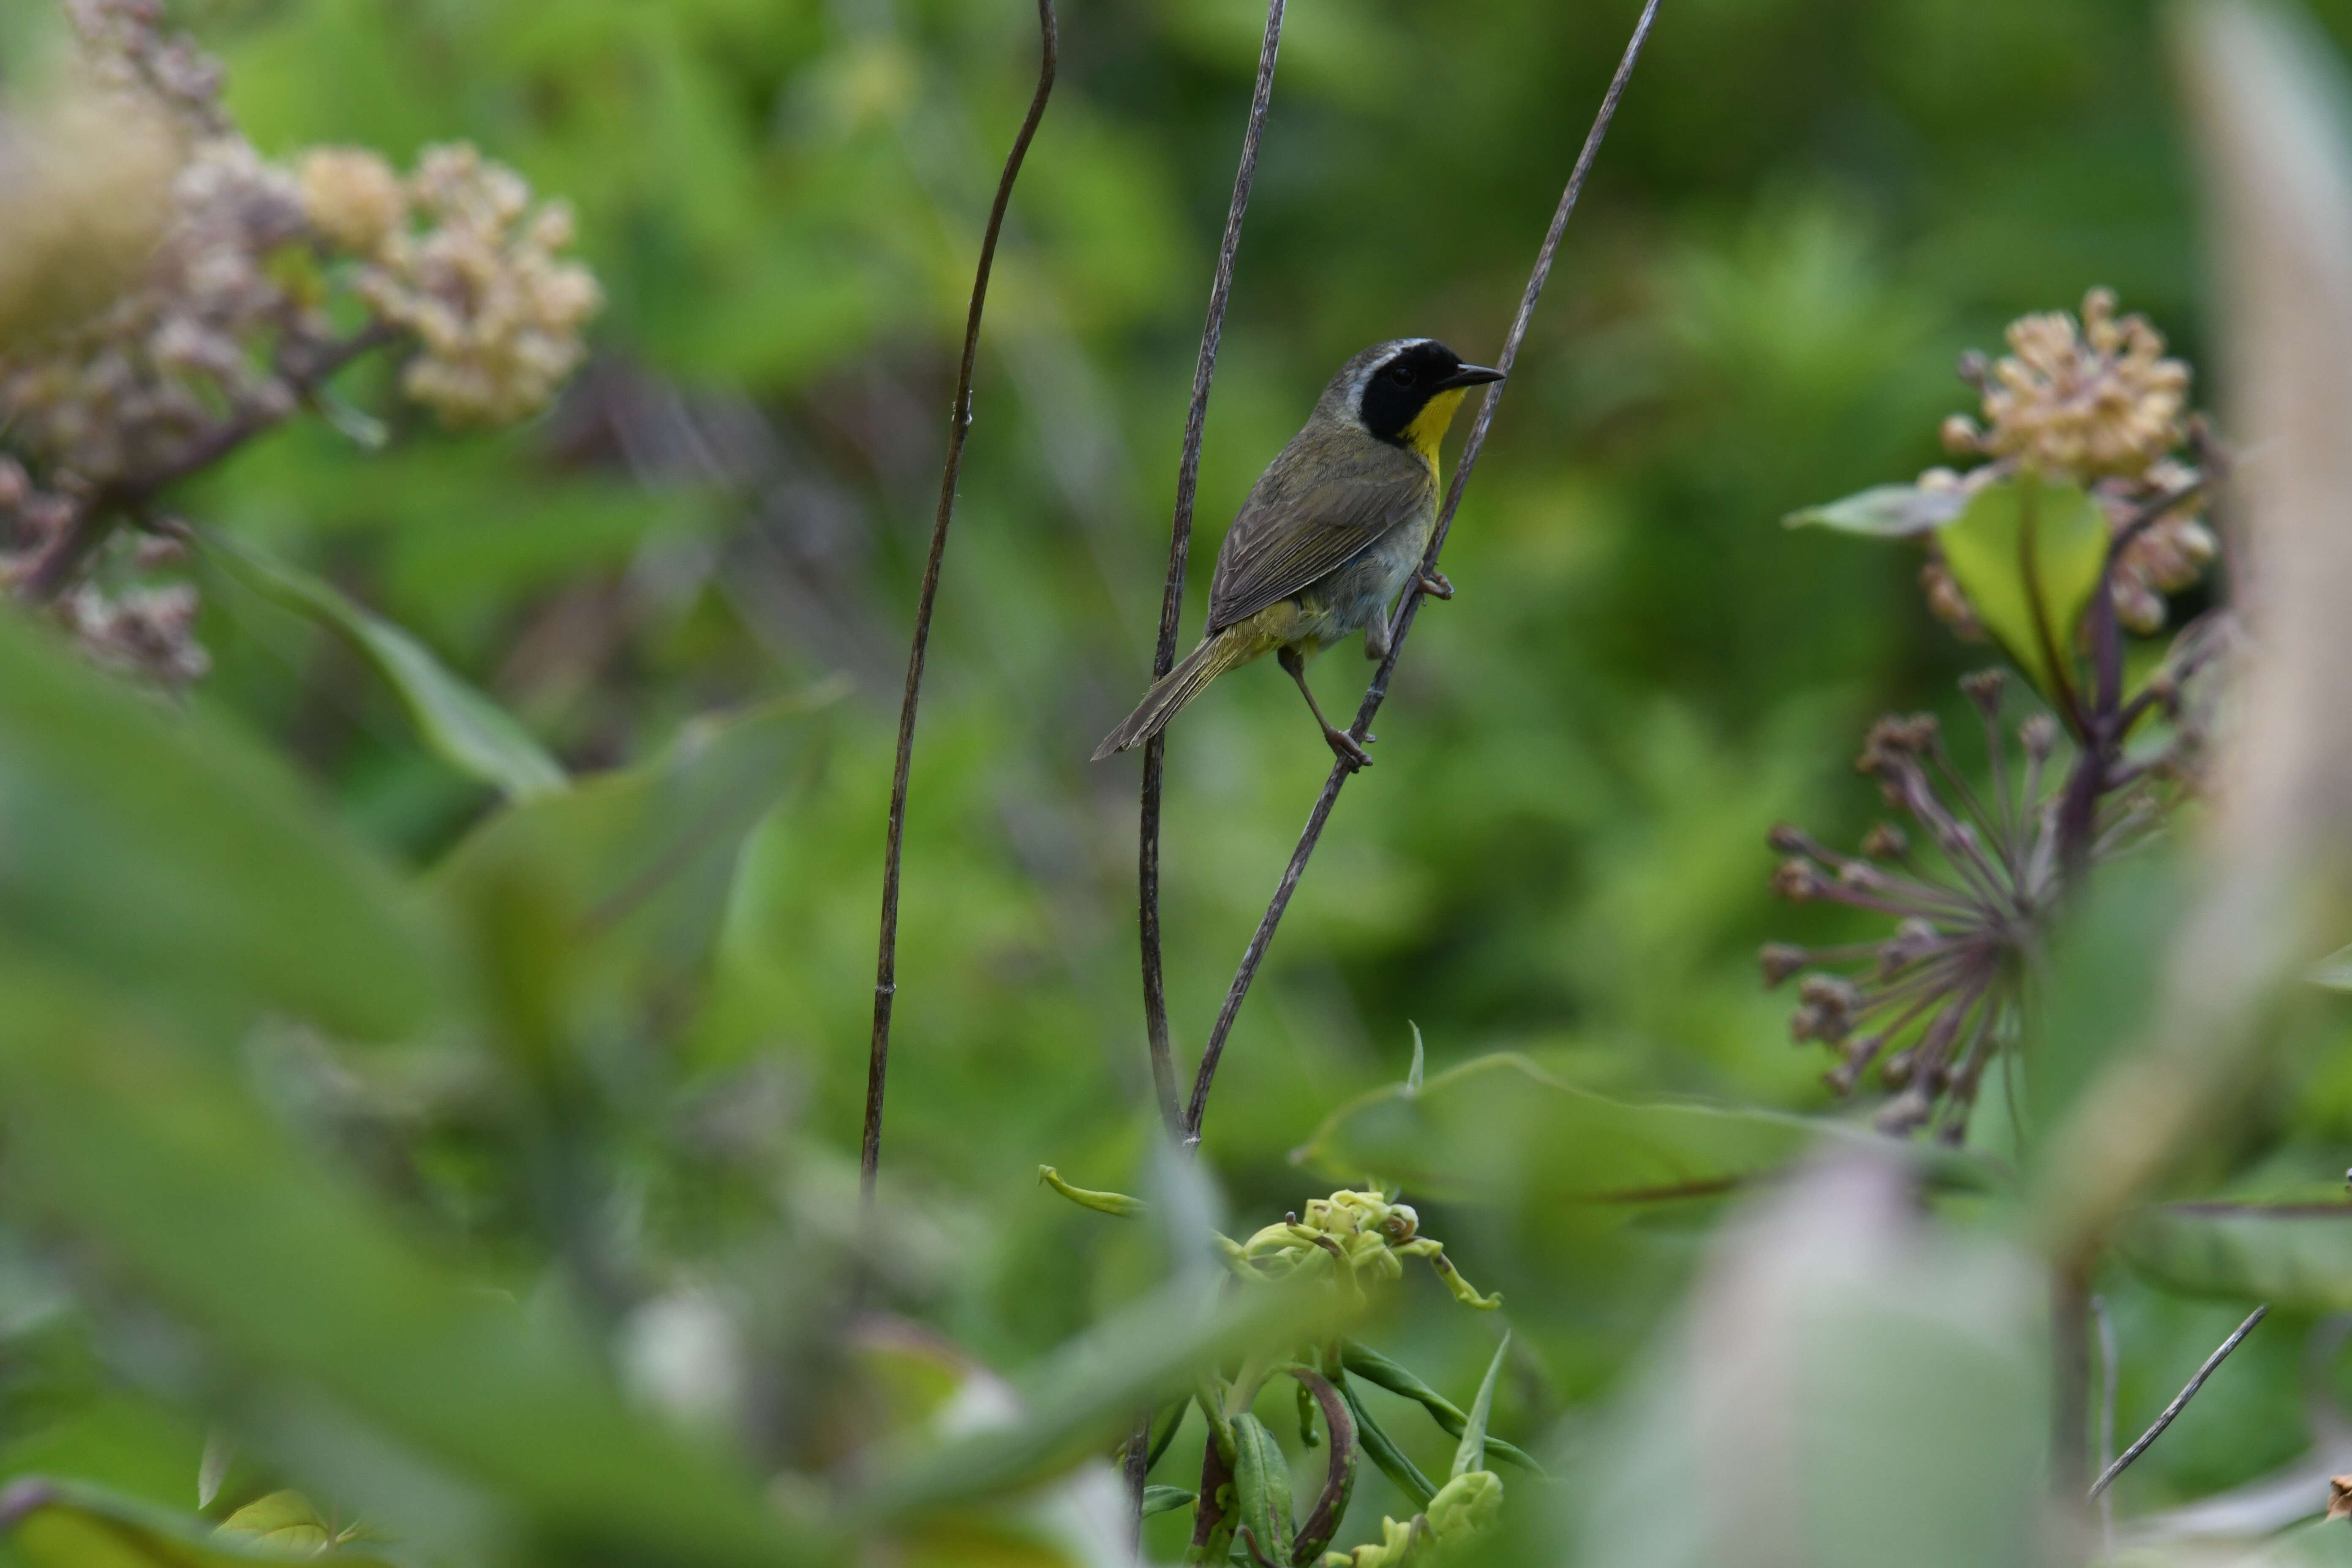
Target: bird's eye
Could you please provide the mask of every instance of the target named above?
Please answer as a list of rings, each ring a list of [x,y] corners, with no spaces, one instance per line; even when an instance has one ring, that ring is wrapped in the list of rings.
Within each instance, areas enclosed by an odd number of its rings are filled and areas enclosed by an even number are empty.
[[[1389,378],[1399,385],[1411,386],[1416,379],[1415,371],[1410,363],[1400,362],[1390,366],[1387,372]]]

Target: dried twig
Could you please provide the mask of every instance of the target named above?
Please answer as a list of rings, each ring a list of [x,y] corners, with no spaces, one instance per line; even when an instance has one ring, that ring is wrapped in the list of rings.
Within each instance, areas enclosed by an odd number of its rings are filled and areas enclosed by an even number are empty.
[[[1184,1120],[1186,1143],[1197,1144],[1210,1089],[1232,1025],[1352,767],[1336,761],[1274,896],[1249,944],[1208,1039]],[[1659,0],[1647,0],[1567,182],[1496,367],[1507,374],[1511,370],[1552,267],[1560,240],[1653,24]],[[1454,515],[1483,447],[1506,383],[1489,384],[1466,441],[1415,583],[1409,588],[1396,620],[1388,652],[1366,694],[1349,732],[1360,742],[1386,696],[1388,686],[1424,595],[1422,584],[1432,579]]]
[[[2100,1499],[2116,1478],[2142,1454],[2172,1423],[2220,1364],[2233,1352],[2270,1310],[2267,1303],[2256,1308],[2205,1362],[2176,1397],[2168,1404],[2147,1431],[2108,1466],[2090,1487],[2088,1496],[2094,1500]]]
[[[1269,0],[1255,87],[1200,346],[1182,447],[1172,519],[1170,557],[1153,666],[1154,681],[1169,673],[1175,659],[1205,417],[1239,245],[1268,110],[1286,0]],[[1139,863],[1139,923],[1148,1041],[1155,1093],[1164,1124],[1172,1138],[1181,1132],[1177,1086],[1168,1025],[1160,918],[1160,847],[1165,735],[1154,734],[1145,744],[1141,789]]]
[[[1041,58],[1038,83],[1027,113],[1005,161],[983,236],[970,301],[958,382],[950,413],[949,444],[929,548],[919,592],[899,721],[887,827],[873,1020],[861,1158],[861,1194],[870,1203],[877,1182],[891,1018],[896,989],[896,948],[904,824],[915,726],[929,630],[967,436],[978,338],[992,263],[1012,191],[1049,99],[1057,66],[1058,33],[1052,0],[1038,0]]]

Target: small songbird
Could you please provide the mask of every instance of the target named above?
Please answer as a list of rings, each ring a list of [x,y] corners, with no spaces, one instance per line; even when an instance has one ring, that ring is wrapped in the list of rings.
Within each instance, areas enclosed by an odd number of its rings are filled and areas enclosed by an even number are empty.
[[[1429,338],[1380,343],[1350,358],[1328,384],[1307,424],[1261,475],[1222,543],[1213,578],[1206,631],[1200,644],[1150,689],[1136,710],[1094,752],[1097,762],[1149,740],[1213,679],[1274,650],[1301,691],[1334,753],[1355,768],[1370,763],[1360,742],[1326,720],[1305,679],[1306,660],[1360,629],[1369,659],[1384,658],[1390,643],[1391,606],[1418,573],[1437,518],[1439,445],[1467,388],[1504,379],[1501,372],[1463,363],[1454,351]],[[1452,585],[1433,574],[1421,586],[1438,598],[1451,598]]]

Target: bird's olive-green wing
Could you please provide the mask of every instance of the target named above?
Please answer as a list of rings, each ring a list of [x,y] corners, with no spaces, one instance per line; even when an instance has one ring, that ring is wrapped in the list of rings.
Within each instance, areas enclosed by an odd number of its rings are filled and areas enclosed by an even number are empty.
[[[1424,467],[1382,464],[1370,471],[1328,473],[1303,480],[1298,470],[1312,466],[1278,460],[1258,482],[1221,546],[1211,588],[1208,630],[1213,633],[1306,588],[1340,566],[1391,531],[1411,521],[1429,501],[1433,482]]]

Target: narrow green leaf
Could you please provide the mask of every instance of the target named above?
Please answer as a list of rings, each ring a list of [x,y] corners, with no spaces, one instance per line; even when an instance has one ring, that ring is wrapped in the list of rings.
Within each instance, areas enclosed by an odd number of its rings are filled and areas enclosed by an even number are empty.
[[[1444,1432],[1459,1439],[1468,1426],[1465,1413],[1404,1367],[1356,1340],[1341,1341],[1342,1364],[1346,1370],[1387,1391],[1422,1404]],[[1539,1478],[1547,1476],[1542,1467],[1517,1447],[1490,1435],[1486,1441],[1487,1454]]]
[[[1079,1188],[1066,1181],[1054,1166],[1042,1164],[1038,1168],[1039,1181],[1082,1207],[1123,1218],[1140,1218],[1147,1211],[1147,1205],[1140,1200],[1118,1193]]]
[[[1816,526],[1846,532],[1880,537],[1900,537],[1925,533],[1948,523],[1959,514],[1966,498],[1956,490],[1931,490],[1910,485],[1885,485],[1872,488],[1835,501],[1790,512],[1782,520],[1786,527]]]
[[[388,869],[335,828],[284,765],[223,725],[168,713],[152,700],[88,668],[16,616],[0,616],[0,935],[117,988],[160,999],[183,1018],[197,1013],[232,1030],[257,1011],[283,1011],[356,1039],[399,1036],[418,1029],[440,1005],[442,975],[434,950]]]
[[[2325,1312],[2352,1310],[2352,1205],[2248,1205],[2213,1203],[2168,1205],[2137,1211],[2118,1227],[2114,1241],[2119,1255],[2141,1272],[2176,1290],[2197,1295],[2270,1301],[2282,1310]]]
[[[385,1568],[364,1552],[329,1548],[330,1534],[320,1529],[317,1540],[215,1528],[201,1516],[181,1514],[83,1482],[30,1477],[13,1480],[0,1495],[0,1537],[26,1568],[249,1568],[257,1563],[318,1563],[360,1568]]]
[[[1339,1381],[1339,1389],[1355,1423],[1356,1434],[1365,1452],[1417,1509],[1426,1507],[1437,1489],[1376,1421],[1350,1384],[1344,1378]]]
[[[1486,1469],[1487,1428],[1495,1389],[1510,1345],[1510,1334],[1507,1330],[1486,1373],[1467,1417],[1451,1468],[1451,1478],[1458,1479],[1472,1471]]]
[[[547,1560],[620,1556],[729,1568],[808,1563],[824,1555],[823,1543],[791,1527],[741,1477],[628,1413],[609,1388],[593,1349],[429,1263],[367,1204],[294,1152],[220,1062],[165,1042],[60,977],[10,961],[0,967],[0,1144],[6,1155],[5,1198],[21,1219],[64,1226],[98,1244],[113,1264],[258,1380],[320,1394],[500,1499]]]
[[[1938,530],[1938,541],[1949,569],[1984,626],[2024,671],[2052,698],[2071,688],[2075,626],[2099,584],[2111,535],[2096,508],[2081,487],[2021,476],[1978,489],[1958,519]]]
[[[1412,1023],[1413,1047],[1411,1063],[1403,1089],[1404,1097],[1410,1099],[1417,1097],[1423,1087],[1425,1069],[1425,1049],[1422,1032],[1416,1023]]]
[[[517,800],[563,789],[565,772],[520,723],[486,695],[452,672],[410,633],[362,606],[329,583],[252,543],[219,531],[205,530],[197,536],[206,553],[234,579],[273,604],[327,626],[349,644],[395,694],[426,748],[451,766]]]
[[[1141,1510],[1142,1516],[1148,1518],[1192,1506],[1195,1500],[1195,1492],[1180,1488],[1161,1485],[1146,1487]]]

